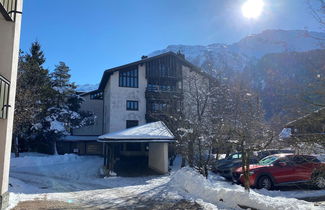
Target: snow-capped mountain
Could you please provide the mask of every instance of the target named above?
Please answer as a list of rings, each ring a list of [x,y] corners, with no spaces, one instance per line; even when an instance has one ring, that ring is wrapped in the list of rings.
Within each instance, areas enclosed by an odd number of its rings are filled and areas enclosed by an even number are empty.
[[[214,74],[222,72],[229,77],[234,73],[243,71],[248,64],[257,63],[260,57],[268,54],[288,52],[304,52],[317,49],[325,49],[325,33],[314,32],[310,32],[302,30],[267,30],[257,34],[248,36],[235,43],[227,45],[228,44],[211,44],[206,46],[196,45],[171,45],[164,49],[155,51],[149,54],[149,57],[170,51],[177,52],[179,51],[185,55],[186,59],[210,73]],[[94,90],[98,88],[98,84],[85,84],[78,86],[77,90],[81,92],[86,92]],[[207,69],[208,65],[212,67],[212,69]]]
[[[77,91],[80,92],[89,92],[97,89],[99,85],[100,84],[84,84],[82,85],[78,85],[77,87]]]
[[[207,46],[193,45],[195,46],[187,45],[171,45],[164,49],[152,52],[149,56],[157,55],[169,51],[177,52],[179,51],[184,54],[187,59],[196,65],[204,68],[204,63],[211,63],[215,69],[237,71],[242,71],[248,63],[255,61],[265,55],[270,53],[293,52],[301,52],[324,48],[325,46],[325,33],[314,32],[310,32],[302,30],[267,30],[257,34],[248,36],[235,43],[229,45],[223,44],[212,44]]]

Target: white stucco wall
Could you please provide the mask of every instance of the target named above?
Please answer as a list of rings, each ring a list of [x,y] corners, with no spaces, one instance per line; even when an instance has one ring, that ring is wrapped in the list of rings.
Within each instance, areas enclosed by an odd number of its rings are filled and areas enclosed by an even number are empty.
[[[168,143],[149,143],[149,164],[148,162],[149,168],[150,168],[160,173],[164,174],[168,172]]]
[[[146,107],[145,92],[147,85],[147,81],[145,77],[145,65],[138,65],[138,71],[139,77],[138,88],[123,87],[119,87],[119,72],[115,72],[111,75],[107,84],[105,88],[104,95],[104,129],[106,133],[118,131],[126,128],[126,120],[138,120],[140,126],[146,123],[145,115],[146,113]],[[138,111],[130,111],[126,110],[126,100],[133,100],[138,101],[139,105]]]
[[[90,98],[90,94],[85,94],[87,95],[81,96],[84,98],[84,102],[81,105],[80,110],[93,112],[96,117],[95,116],[94,124],[89,126],[87,126],[73,130],[73,135],[99,135],[103,134],[103,100],[91,100]]]
[[[13,119],[15,101],[18,60],[19,46],[20,36],[21,18],[21,14],[17,14],[16,18],[16,22],[5,21],[0,13],[1,18],[0,19],[0,74],[10,81],[9,105],[12,107],[8,109],[8,119],[0,119],[0,195],[2,195],[8,191],[9,168],[12,137]],[[17,0],[17,11],[22,11],[22,0]]]

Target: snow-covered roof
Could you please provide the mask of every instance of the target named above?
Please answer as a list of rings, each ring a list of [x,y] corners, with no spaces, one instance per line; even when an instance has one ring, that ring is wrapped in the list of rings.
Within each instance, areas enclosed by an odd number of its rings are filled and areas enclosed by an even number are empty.
[[[74,136],[65,136],[60,139],[62,141],[97,141],[98,137],[99,136],[81,136],[78,135]]]
[[[175,137],[172,133],[164,123],[160,121],[157,122],[149,123],[142,125],[130,128],[115,132],[109,133],[103,135],[98,137],[100,143],[101,142],[171,142],[175,141]]]
[[[284,128],[279,135],[279,136],[281,139],[290,138],[292,134],[292,132],[291,128]]]

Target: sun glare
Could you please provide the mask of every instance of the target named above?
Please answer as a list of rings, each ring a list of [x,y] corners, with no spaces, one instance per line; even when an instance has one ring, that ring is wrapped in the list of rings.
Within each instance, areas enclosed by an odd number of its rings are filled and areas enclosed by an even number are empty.
[[[258,18],[261,14],[263,10],[264,4],[263,0],[247,0],[242,6],[242,8],[241,8],[243,16],[250,19],[254,19]]]

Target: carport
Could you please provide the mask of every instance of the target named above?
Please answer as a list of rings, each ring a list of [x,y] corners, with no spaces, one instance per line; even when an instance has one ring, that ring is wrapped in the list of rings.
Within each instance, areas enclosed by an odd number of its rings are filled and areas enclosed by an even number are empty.
[[[148,163],[148,167],[158,173],[163,174],[168,172],[168,165],[169,161],[168,156],[168,144],[176,141],[173,134],[163,122],[159,121],[157,122],[149,123],[139,126],[134,127],[119,131],[106,134],[99,136],[97,141],[104,143],[104,165],[110,172],[114,171],[114,166],[116,161],[127,157],[133,159],[140,158],[144,158]]]

